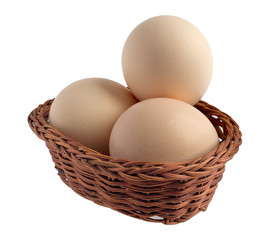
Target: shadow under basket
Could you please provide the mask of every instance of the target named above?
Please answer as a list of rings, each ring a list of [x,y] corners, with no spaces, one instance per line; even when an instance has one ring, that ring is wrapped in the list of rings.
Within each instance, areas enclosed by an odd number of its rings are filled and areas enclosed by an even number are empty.
[[[44,140],[49,150],[59,175],[63,182],[75,191],[77,194],[98,204],[112,209],[132,217],[152,222],[160,222],[164,224],[175,224],[186,221],[201,211],[205,211],[213,196],[219,182],[222,178],[225,168],[226,162],[231,159],[238,150],[242,142],[241,137],[242,135],[237,124],[230,116],[204,101],[200,101],[194,106],[199,110],[210,120],[216,129],[220,139],[220,144],[204,156],[187,162],[170,163],[164,162],[140,162],[124,159],[117,159],[97,152],[65,136],[60,132],[48,123],[48,118],[50,107],[54,99],[45,102],[32,111],[28,118],[29,125],[33,131],[40,139]]]

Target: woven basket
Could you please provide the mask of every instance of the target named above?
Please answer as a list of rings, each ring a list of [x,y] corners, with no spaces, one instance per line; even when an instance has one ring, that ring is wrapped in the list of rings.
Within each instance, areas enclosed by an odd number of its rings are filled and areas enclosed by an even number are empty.
[[[48,123],[48,114],[53,100],[49,100],[32,111],[28,118],[29,125],[36,135],[44,141],[49,150],[59,175],[63,182],[81,196],[103,206],[108,207],[124,214],[140,219],[152,222],[161,222],[165,224],[175,224],[186,221],[201,211],[206,211],[225,169],[225,163],[232,158],[237,151],[241,143],[241,133],[237,124],[231,117],[205,102],[201,101],[194,106],[205,114],[215,127],[221,140],[220,145],[204,156],[192,161],[175,163],[159,162],[139,162],[123,159],[118,159],[98,153],[65,136],[60,132]]]

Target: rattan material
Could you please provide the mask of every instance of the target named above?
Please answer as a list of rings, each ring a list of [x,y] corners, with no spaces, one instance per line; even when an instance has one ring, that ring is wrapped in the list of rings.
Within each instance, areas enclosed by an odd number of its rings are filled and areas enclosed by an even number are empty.
[[[45,141],[54,162],[59,175],[62,180],[79,195],[92,201],[100,205],[108,207],[129,216],[153,222],[161,222],[165,224],[175,224],[186,221],[201,211],[206,211],[225,169],[225,163],[232,158],[237,151],[241,143],[241,133],[237,124],[230,116],[222,112],[213,106],[201,100],[195,107],[204,113],[214,125],[222,142],[217,147],[204,156],[193,161],[177,163],[157,162],[139,162],[128,160],[113,158],[109,156],[103,155],[80,144],[66,137],[48,123],[48,114],[53,100],[49,100],[32,111],[28,118],[28,121],[31,128],[38,137]]]

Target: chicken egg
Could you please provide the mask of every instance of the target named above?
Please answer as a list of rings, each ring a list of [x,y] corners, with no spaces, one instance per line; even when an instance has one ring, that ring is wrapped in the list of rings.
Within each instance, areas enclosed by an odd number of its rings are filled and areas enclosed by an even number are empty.
[[[132,94],[129,90],[120,84],[111,80],[100,78],[87,78],[75,82],[69,85],[59,93],[53,102],[49,114],[49,123],[65,135],[79,142],[85,146],[104,154],[109,154],[109,139],[111,131],[118,117],[128,108],[137,102],[136,98]]]
[[[217,146],[219,143],[218,135],[212,123],[198,110],[192,106],[184,102],[175,99],[165,98],[154,98],[139,102],[128,109],[122,114],[116,122],[111,133],[110,142],[110,155],[117,158],[137,161],[178,162],[189,161],[204,155]]]
[[[126,83],[137,99],[142,100],[158,97],[174,98],[188,103],[193,105],[200,100],[208,88],[212,75],[213,67],[211,51],[208,42],[201,32],[191,23],[181,18],[174,16],[157,16],[149,19],[138,25],[129,35],[125,43],[122,54],[122,68]]]

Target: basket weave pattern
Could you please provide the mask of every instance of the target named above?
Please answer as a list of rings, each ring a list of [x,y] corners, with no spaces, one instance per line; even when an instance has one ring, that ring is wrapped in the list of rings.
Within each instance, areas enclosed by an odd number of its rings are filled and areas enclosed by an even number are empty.
[[[226,162],[231,159],[238,149],[241,144],[241,133],[237,124],[231,117],[205,102],[201,101],[195,105],[212,123],[215,127],[221,140],[220,145],[204,156],[187,162],[172,163],[162,162],[139,162],[123,159],[117,159],[109,156],[103,155],[65,136],[48,123],[48,115],[53,99],[45,102],[32,111],[28,118],[29,125],[36,135],[44,141],[49,150],[59,175],[63,182],[75,191],[79,195],[103,206],[108,207],[124,214],[140,219],[153,222],[161,222],[165,224],[175,224],[186,221],[201,211],[205,211],[213,196],[219,182],[222,178]]]

